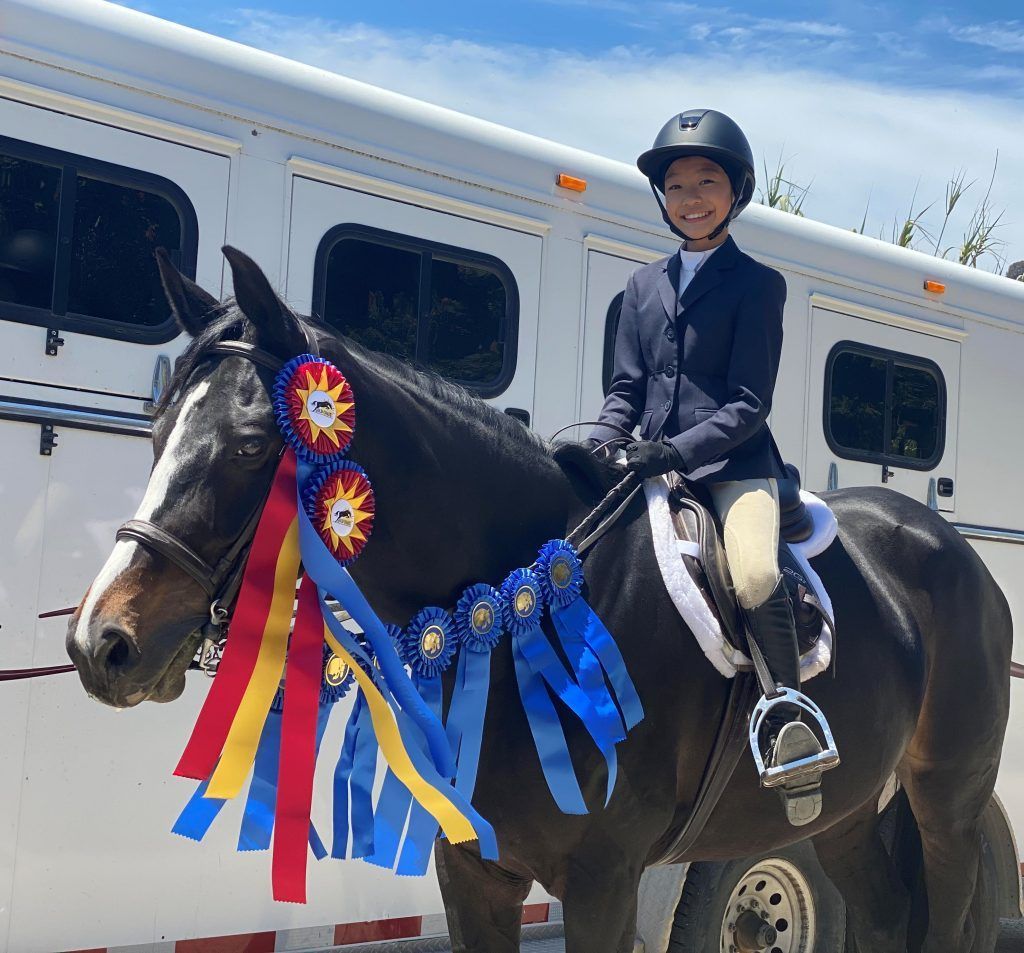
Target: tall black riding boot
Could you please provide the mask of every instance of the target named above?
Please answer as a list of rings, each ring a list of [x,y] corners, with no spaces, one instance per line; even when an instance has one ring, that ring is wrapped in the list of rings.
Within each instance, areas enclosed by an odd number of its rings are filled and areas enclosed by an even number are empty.
[[[778,686],[800,690],[800,665],[798,643],[792,607],[785,585],[784,578],[780,577],[774,589],[764,603],[743,611],[751,634],[765,659],[772,679]],[[789,722],[799,718],[799,709],[788,704],[773,709],[766,718],[766,726],[772,747],[783,726]]]
[[[778,787],[789,821],[795,826],[806,824],[817,818],[821,810],[820,780],[822,771],[835,766],[839,759],[821,760],[823,748],[812,730],[800,722],[801,709],[794,705],[784,703],[772,707],[765,716],[766,754],[764,761],[769,770],[778,773],[769,783],[764,775],[761,781]],[[772,679],[778,687],[800,690],[799,653],[794,619],[784,580],[780,578],[775,588],[765,602],[744,612],[751,636],[763,655]],[[791,765],[792,775],[784,770]]]

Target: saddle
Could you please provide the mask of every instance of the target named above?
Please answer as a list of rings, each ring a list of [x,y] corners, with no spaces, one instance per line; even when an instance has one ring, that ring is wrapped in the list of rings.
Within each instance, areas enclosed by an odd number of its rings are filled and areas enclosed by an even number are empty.
[[[741,652],[747,651],[743,620],[736,597],[724,546],[722,525],[705,487],[679,479],[669,490],[668,503],[677,538],[692,545],[680,547],[683,564],[720,625],[723,636],[732,648]],[[814,649],[820,637],[823,622],[831,628],[831,622],[820,598],[790,548],[790,544],[807,540],[813,532],[813,520],[800,496],[800,474],[794,466],[788,464],[789,478],[778,481],[781,517],[778,562],[793,609],[801,657]]]

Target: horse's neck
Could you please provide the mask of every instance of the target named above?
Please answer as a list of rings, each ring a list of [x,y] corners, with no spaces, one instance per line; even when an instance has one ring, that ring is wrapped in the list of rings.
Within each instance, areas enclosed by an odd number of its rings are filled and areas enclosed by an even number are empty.
[[[427,387],[421,393],[374,367],[355,364],[343,371],[350,376],[356,400],[356,432],[352,447],[353,459],[365,467],[376,491],[377,509],[374,537],[353,570],[388,615],[402,622],[407,614],[426,604],[449,605],[467,584],[483,581],[498,585],[509,571],[531,563],[545,540],[564,535],[573,494],[569,483],[556,463],[541,449],[502,433],[482,404],[478,416],[453,411]]]

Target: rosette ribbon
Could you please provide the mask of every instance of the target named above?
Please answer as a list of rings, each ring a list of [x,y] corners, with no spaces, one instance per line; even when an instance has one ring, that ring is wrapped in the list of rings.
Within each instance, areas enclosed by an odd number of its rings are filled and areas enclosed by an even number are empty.
[[[275,380],[273,404],[286,444],[251,547],[228,640],[217,675],[174,774],[203,782],[174,829],[188,836],[203,836],[225,800],[237,796],[257,761],[240,847],[264,846],[272,829],[274,898],[305,903],[305,866],[308,843],[320,857],[324,849],[309,820],[315,762],[325,719],[320,702],[324,640],[357,681],[359,693],[340,762],[351,756],[353,852],[373,852],[372,786],[378,745],[400,781],[437,821],[453,843],[479,838],[484,856],[497,857],[494,833],[450,784],[455,765],[441,722],[410,682],[386,630],[344,567],[364,546],[373,520],[373,493],[362,469],[339,458],[351,441],[355,418],[351,389],[339,371],[328,362],[307,353],[288,362]],[[325,606],[326,594],[339,600],[362,628],[375,664]],[[291,638],[289,631],[300,561],[306,570]],[[286,679],[281,716],[273,709],[283,673]],[[345,792],[345,838],[349,827]],[[268,821],[271,802],[274,806],[274,824]]]
[[[456,680],[446,727],[449,744],[457,759],[456,789],[468,800],[472,799],[475,789],[490,682],[491,652],[504,635],[502,594],[487,584],[477,584],[464,591],[455,607],[454,620],[458,642],[461,648],[456,674]]]
[[[537,572],[541,579],[552,620],[573,672],[578,682],[618,740],[643,719],[644,711],[635,687],[629,676],[619,648],[601,620],[581,595],[583,583],[582,564],[574,547],[565,540],[555,539],[541,547],[537,562]]]
[[[513,657],[519,691],[547,784],[559,808],[566,814],[587,814],[588,810],[574,772],[563,730],[549,692],[549,687],[581,721],[605,759],[608,776],[605,804],[610,800],[617,775],[616,730],[610,719],[596,711],[590,699],[566,670],[541,628],[544,608],[544,593],[540,577],[530,569],[517,569],[503,581],[501,590],[504,606],[504,623],[512,638]]]

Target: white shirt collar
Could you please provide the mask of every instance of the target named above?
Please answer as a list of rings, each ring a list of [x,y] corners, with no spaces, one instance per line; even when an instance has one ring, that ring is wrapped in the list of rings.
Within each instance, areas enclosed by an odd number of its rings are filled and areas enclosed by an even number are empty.
[[[695,272],[721,245],[701,251],[691,251],[687,250],[681,245],[679,249],[679,255],[681,264],[684,270],[689,270]]]

